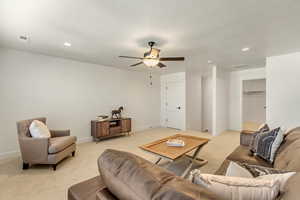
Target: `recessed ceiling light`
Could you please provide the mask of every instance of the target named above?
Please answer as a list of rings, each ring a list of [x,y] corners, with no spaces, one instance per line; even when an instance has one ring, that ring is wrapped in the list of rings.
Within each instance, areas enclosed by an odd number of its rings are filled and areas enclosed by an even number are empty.
[[[213,62],[210,60],[207,61],[209,65],[210,64]]]
[[[245,52],[250,50],[250,48],[249,47],[245,47],[241,49],[243,50],[241,51]]]
[[[67,42],[64,42],[64,46],[69,47],[71,46],[71,43]]]

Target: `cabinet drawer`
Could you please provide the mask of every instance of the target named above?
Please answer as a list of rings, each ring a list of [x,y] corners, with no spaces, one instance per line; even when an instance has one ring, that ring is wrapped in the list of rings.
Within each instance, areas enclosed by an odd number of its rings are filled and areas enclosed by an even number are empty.
[[[97,136],[100,137],[108,136],[109,134],[109,122],[104,121],[106,122],[101,122],[97,123]]]
[[[110,127],[110,133],[111,135],[120,134],[122,129],[121,130],[121,126],[117,126],[113,127]]]
[[[122,132],[131,132],[131,119],[123,119],[122,122]]]

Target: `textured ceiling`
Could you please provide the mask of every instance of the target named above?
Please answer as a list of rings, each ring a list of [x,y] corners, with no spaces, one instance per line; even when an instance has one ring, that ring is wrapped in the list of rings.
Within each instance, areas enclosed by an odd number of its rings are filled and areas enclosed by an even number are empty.
[[[141,56],[146,50],[148,40],[155,40],[158,44],[158,48],[162,49],[161,56],[187,56],[187,60],[195,55],[201,61],[197,68],[207,64],[207,60],[211,60],[220,67],[230,67],[240,65],[248,65],[252,67],[263,66],[267,56],[283,54],[300,50],[300,0],[187,0],[153,0],[149,1],[143,0],[24,0],[0,0],[0,45],[13,48],[84,61],[126,69],[136,61],[117,58],[118,55]],[[168,71],[179,71],[185,68],[187,62],[168,62]],[[30,39],[28,43],[22,42],[17,38],[21,35],[27,35]],[[242,47],[252,47],[249,52],[241,52]],[[72,43],[71,47],[67,48],[62,45],[66,41]]]

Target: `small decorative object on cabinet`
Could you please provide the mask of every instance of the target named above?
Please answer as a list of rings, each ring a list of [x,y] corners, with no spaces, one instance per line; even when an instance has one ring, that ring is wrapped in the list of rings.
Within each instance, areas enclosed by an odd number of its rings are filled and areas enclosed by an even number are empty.
[[[95,141],[99,141],[102,139],[114,137],[128,134],[129,135],[131,131],[131,118],[121,118],[119,119],[109,119],[104,121],[92,120],[91,123],[91,134],[94,140]]]
[[[123,110],[124,110],[123,106],[120,107],[116,110],[112,110],[112,114],[111,118],[114,119],[120,119],[123,117],[121,115]]]

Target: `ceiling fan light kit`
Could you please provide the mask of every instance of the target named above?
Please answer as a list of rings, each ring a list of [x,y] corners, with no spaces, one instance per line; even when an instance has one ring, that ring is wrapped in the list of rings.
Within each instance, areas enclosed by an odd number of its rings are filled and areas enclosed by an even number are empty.
[[[144,57],[140,57],[122,56],[118,56],[122,58],[137,59],[141,60],[142,61],[132,65],[130,66],[133,67],[134,67],[141,64],[145,64],[146,66],[151,67],[157,66],[161,68],[166,67],[166,65],[160,62],[163,61],[184,61],[184,57],[163,57],[161,58],[159,57],[160,49],[154,48],[153,47],[155,44],[155,42],[151,41],[147,43],[149,44],[150,50],[150,51],[144,53]]]
[[[152,67],[156,66],[159,62],[159,59],[143,59],[143,63],[147,66]]]

